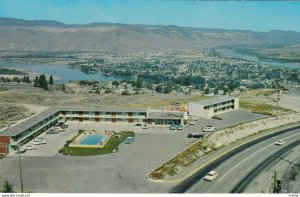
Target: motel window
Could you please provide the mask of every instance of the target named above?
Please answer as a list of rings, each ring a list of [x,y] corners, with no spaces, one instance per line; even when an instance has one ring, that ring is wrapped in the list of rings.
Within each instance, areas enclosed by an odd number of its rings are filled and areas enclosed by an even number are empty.
[[[112,113],[108,112],[105,112],[106,115],[110,115]]]

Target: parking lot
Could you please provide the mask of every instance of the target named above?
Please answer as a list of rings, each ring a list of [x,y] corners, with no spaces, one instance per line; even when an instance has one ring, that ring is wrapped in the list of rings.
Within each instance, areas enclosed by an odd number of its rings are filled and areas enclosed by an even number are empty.
[[[46,135],[47,144],[43,145],[36,145],[38,149],[28,151],[21,156],[24,185],[25,191],[38,192],[65,192],[88,193],[92,192],[97,193],[127,193],[168,192],[170,187],[175,186],[169,183],[155,183],[146,179],[146,174],[159,166],[199,139],[187,138],[189,132],[201,131],[201,127],[207,124],[211,124],[220,128],[235,124],[239,121],[245,122],[262,117],[262,116],[241,110],[236,111],[225,114],[223,120],[210,120],[200,119],[196,121],[196,125],[186,127],[182,130],[171,130],[168,128],[153,128],[143,129],[137,126],[125,126],[109,124],[81,123],[75,123],[67,122],[69,128],[64,132],[57,134]],[[76,135],[79,129],[92,130],[113,130],[117,132],[125,130],[133,131],[137,134],[132,144],[121,144],[118,152],[105,155],[82,157],[66,156],[58,154],[58,150],[64,145],[66,141]],[[3,184],[4,180],[8,180],[13,183],[16,191],[20,188],[18,170],[19,168],[17,155],[15,154],[0,160],[0,184]]]

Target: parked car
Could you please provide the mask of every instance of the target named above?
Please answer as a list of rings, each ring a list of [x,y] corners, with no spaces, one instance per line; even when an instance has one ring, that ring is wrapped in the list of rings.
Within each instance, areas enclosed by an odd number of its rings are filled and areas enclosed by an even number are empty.
[[[190,133],[186,136],[189,138],[203,138],[204,136],[204,134],[200,133]]]
[[[142,129],[148,129],[148,127],[147,123],[144,123],[142,127]]]
[[[130,136],[128,137],[127,137],[124,143],[126,144],[130,144],[134,141],[134,137]]]
[[[177,130],[183,130],[183,125],[177,125]]]
[[[21,154],[25,153],[27,149],[25,148],[27,147],[22,146],[20,147],[19,148],[16,152],[17,153],[21,153]]]
[[[275,145],[281,146],[285,144],[285,141],[283,140],[279,140],[275,142]]]
[[[208,125],[204,127],[203,128],[203,132],[208,132],[215,131],[217,128],[213,126],[209,125]]]
[[[170,130],[176,130],[177,128],[177,126],[176,125],[172,125],[168,128],[170,128]]]
[[[50,128],[47,132],[47,134],[59,134],[59,128]]]
[[[210,181],[210,182],[214,180],[218,175],[216,171],[210,171],[204,178],[205,181]]]
[[[32,144],[37,145],[46,144],[46,140],[43,138],[35,138],[34,140],[29,143]]]
[[[195,121],[199,120],[198,119],[198,117],[194,116],[192,119]]]
[[[219,115],[215,115],[211,117],[214,119],[223,120],[223,116]]]
[[[31,145],[27,145],[26,148],[28,150],[34,150],[38,148],[36,147]]]
[[[195,121],[191,121],[190,120],[189,125],[195,125]]]
[[[62,126],[64,125],[64,122],[59,122],[57,125],[61,127]]]
[[[61,129],[65,129],[70,127],[69,126],[65,124],[66,125],[61,126]]]

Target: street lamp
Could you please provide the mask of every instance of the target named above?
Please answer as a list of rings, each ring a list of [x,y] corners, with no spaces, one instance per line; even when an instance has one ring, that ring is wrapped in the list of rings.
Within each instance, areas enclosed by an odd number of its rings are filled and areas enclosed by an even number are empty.
[[[21,159],[20,155],[21,151],[20,149],[20,145],[16,144],[15,146],[19,147],[18,148],[18,152],[19,164],[20,178],[21,188],[21,192],[22,194],[24,190],[23,189],[23,183],[22,172]]]

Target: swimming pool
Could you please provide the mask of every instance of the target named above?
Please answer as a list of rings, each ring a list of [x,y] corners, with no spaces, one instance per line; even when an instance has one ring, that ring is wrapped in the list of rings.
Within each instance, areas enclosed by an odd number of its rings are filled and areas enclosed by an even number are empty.
[[[101,135],[88,135],[84,137],[80,142],[81,145],[97,145],[101,143],[102,141],[102,144],[105,140],[105,137]]]

